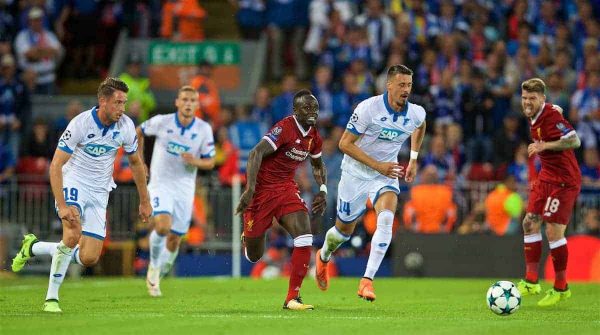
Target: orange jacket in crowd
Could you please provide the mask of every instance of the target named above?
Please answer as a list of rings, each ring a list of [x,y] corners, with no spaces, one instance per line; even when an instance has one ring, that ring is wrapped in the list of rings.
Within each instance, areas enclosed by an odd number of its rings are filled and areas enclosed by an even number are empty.
[[[491,231],[496,235],[500,236],[505,235],[510,224],[512,218],[516,218],[520,216],[523,209],[523,201],[518,193],[511,191],[504,185],[500,183],[493,191],[489,193],[485,200],[486,216],[486,221]]]
[[[160,35],[165,38],[171,38],[178,41],[197,41],[204,40],[205,36],[203,26],[203,21],[208,13],[199,5],[198,0],[178,0],[176,1],[168,1],[163,5],[162,12],[162,22],[160,30]]]
[[[221,114],[220,116],[221,107],[219,91],[217,86],[213,80],[203,75],[197,75],[192,79],[191,86],[197,90],[199,94],[199,102],[200,106],[196,113],[197,116],[207,121],[210,121],[214,129],[218,128],[221,124]]]
[[[133,174],[132,169],[131,169],[127,155],[126,156],[124,150],[121,146],[117,152],[114,163],[113,179],[114,179],[116,183],[128,183],[134,181]]]
[[[449,186],[441,184],[421,184],[413,187],[410,192],[410,200],[405,204],[404,209],[403,220],[406,227],[415,232],[422,233],[445,233],[450,232],[457,218],[457,209],[455,204],[452,199],[452,190]]]

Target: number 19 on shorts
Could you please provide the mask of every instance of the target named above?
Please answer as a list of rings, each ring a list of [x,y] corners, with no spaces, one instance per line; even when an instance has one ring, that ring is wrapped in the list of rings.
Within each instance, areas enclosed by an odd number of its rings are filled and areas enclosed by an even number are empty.
[[[558,211],[558,210],[560,203],[559,199],[556,198],[548,197],[544,208],[544,216],[550,216]]]

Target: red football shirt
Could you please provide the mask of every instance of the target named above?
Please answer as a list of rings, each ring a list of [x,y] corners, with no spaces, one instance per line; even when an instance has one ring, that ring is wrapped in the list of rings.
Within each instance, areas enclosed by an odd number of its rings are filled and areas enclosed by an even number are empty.
[[[538,154],[541,161],[541,170],[538,176],[539,180],[553,184],[560,185],[581,185],[581,174],[573,149],[560,151],[544,150]],[[540,141],[549,142],[558,140],[571,135],[575,131],[571,124],[564,118],[562,114],[552,108],[551,104],[546,103],[543,107],[541,113],[531,120],[530,127],[531,136],[534,141]]]
[[[297,167],[304,162],[309,155],[313,158],[317,158],[321,156],[322,146],[322,140],[316,128],[311,126],[306,132],[303,128],[297,121],[294,116],[289,116],[276,123],[267,134],[263,137],[273,148],[275,152],[268,156],[264,157],[257,176],[257,187],[266,188],[279,187],[292,184],[295,185],[294,177]]]

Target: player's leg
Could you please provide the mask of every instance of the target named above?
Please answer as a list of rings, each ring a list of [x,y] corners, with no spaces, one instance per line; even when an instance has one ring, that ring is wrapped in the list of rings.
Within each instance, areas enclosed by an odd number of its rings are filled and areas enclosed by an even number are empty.
[[[173,202],[173,211],[171,227],[167,236],[165,247],[162,250],[159,260],[160,274],[161,278],[168,274],[171,270],[179,252],[181,237],[188,232],[192,217],[193,201],[193,194],[189,197],[181,197]]]
[[[367,194],[365,191],[368,182],[360,180],[348,175],[343,174],[338,187],[337,216],[335,225],[327,231],[323,246],[316,252],[316,276],[317,286],[322,290],[327,290],[329,285],[328,267],[328,263],[333,252],[339,248],[343,243],[349,240],[356,226],[356,220],[364,214],[366,207]]]
[[[542,244],[541,225],[543,221],[540,215],[529,212],[525,216],[522,223],[524,234],[524,253],[526,268],[525,279],[520,281],[518,284],[518,288],[522,296],[528,295],[532,295],[541,293],[541,286],[538,282],[539,263],[541,258]]]
[[[379,268],[392,240],[392,230],[394,218],[394,214],[397,206],[398,189],[394,187],[383,187],[378,191],[373,200],[375,210],[377,214],[377,227],[371,241],[371,247],[369,257],[364,275],[359,284],[358,295],[362,298],[369,301],[374,301],[376,298],[372,282],[376,273]]]
[[[279,221],[281,225],[294,239],[294,245],[291,257],[291,270],[287,295],[284,304],[284,308],[295,310],[305,310],[312,309],[315,307],[303,303],[300,297],[300,291],[303,280],[307,273],[310,265],[311,252],[313,239],[308,214],[305,210],[301,210],[288,214],[282,216]]]
[[[165,276],[170,272],[177,257],[178,256],[181,239],[181,237],[186,233],[182,233],[171,230],[167,236],[165,247],[162,251],[159,260],[160,276],[161,278]]]
[[[158,297],[162,295],[160,288],[160,272],[161,267],[160,261],[161,255],[165,247],[167,236],[171,228],[172,223],[172,219],[170,212],[162,211],[160,212],[156,212],[152,219],[154,223],[154,228],[150,234],[149,240],[150,248],[150,261],[148,267],[146,279],[146,283],[149,294],[154,297]]]

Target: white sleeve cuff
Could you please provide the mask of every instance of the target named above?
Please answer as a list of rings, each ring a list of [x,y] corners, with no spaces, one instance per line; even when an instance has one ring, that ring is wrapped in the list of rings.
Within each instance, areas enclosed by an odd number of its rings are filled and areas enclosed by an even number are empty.
[[[322,156],[322,152],[320,152],[314,155],[311,154],[311,158],[316,159],[321,157]]]
[[[576,130],[571,130],[570,132],[560,137],[562,139],[569,137],[570,137],[576,134]]]
[[[277,150],[277,147],[275,143],[267,136],[263,136],[263,140],[264,139],[272,146],[274,150]]]

